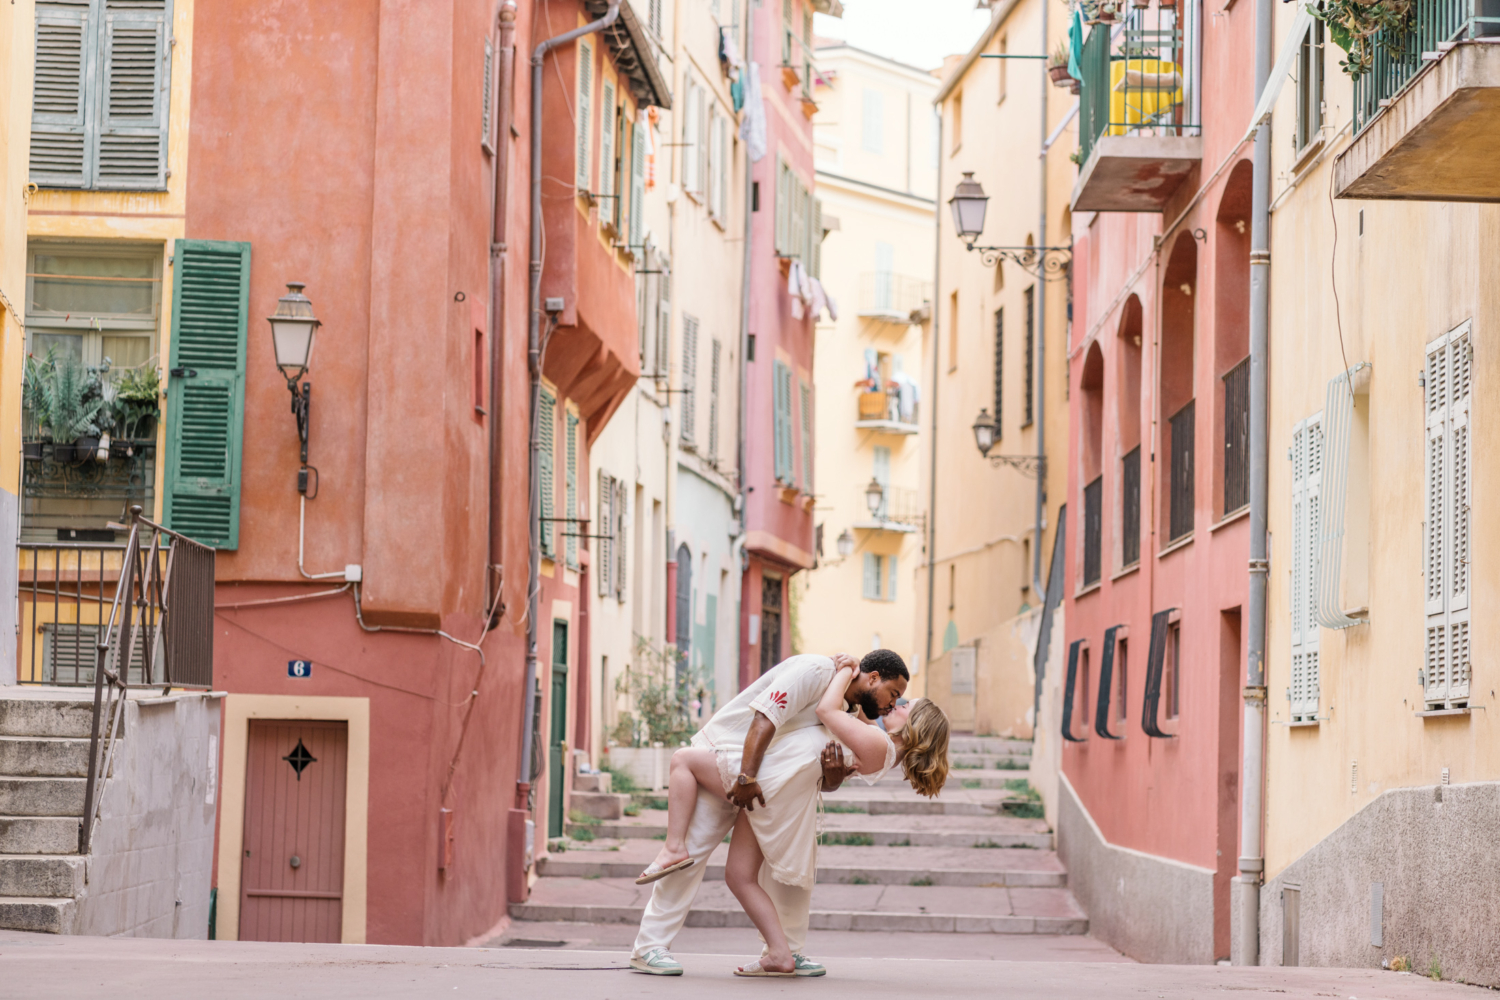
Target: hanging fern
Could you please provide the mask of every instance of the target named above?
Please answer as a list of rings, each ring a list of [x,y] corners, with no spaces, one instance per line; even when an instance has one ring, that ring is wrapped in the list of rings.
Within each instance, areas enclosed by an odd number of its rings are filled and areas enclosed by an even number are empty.
[[[1346,58],[1340,61],[1340,67],[1353,80],[1371,71],[1378,45],[1393,59],[1400,59],[1404,55],[1413,21],[1414,0],[1320,0],[1317,4],[1308,4],[1309,14],[1327,24],[1330,37],[1347,53]]]

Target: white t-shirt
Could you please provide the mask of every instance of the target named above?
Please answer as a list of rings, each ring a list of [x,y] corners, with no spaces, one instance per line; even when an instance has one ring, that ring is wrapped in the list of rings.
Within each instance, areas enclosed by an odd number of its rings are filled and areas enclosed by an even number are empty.
[[[763,713],[776,728],[772,743],[793,731],[819,725],[815,710],[836,673],[831,657],[813,654],[799,654],[782,661],[747,687],[716,713],[693,739],[693,745],[723,749],[742,750],[756,711]]]

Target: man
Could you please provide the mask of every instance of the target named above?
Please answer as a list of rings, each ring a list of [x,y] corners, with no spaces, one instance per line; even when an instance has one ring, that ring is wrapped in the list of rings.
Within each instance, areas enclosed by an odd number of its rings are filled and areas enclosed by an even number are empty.
[[[904,692],[910,676],[900,656],[889,650],[874,650],[858,663],[850,656],[796,655],[773,667],[717,712],[692,740],[692,746],[742,750],[742,769],[728,798],[699,794],[685,843],[694,864],[657,881],[643,916],[630,963],[633,970],[652,975],[682,975],[682,967],[670,953],[670,945],[684,924],[704,874],[708,857],[730,831],[740,808],[753,809],[757,799],[764,802],[756,777],[764,754],[777,738],[799,729],[819,725],[815,709],[839,668],[858,666],[844,693],[845,702],[872,719],[888,714]],[[789,886],[771,878],[763,884],[775,905],[795,959],[797,976],[824,976],[825,968],[801,955],[808,929],[811,890]],[[831,792],[852,772],[832,746],[822,753],[823,789]]]

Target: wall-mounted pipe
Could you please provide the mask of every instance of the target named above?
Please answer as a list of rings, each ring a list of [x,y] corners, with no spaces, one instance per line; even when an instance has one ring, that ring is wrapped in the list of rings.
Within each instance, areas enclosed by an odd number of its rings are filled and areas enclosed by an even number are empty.
[[[491,144],[493,159],[492,232],[490,244],[489,419],[488,470],[489,483],[487,592],[490,596],[489,603],[498,609],[497,591],[503,586],[504,528],[502,378],[504,366],[504,289],[508,248],[505,241],[508,194],[510,136],[514,115],[514,76],[516,1],[502,0],[497,17],[498,35],[495,70],[498,81]]]

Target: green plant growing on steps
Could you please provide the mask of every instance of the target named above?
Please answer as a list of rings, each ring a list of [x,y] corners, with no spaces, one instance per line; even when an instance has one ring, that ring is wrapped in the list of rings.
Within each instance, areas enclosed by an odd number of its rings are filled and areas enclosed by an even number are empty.
[[[871,884],[871,880],[864,876],[858,875],[854,875],[845,880],[845,884],[862,885]]]
[[[596,826],[600,825],[602,821],[595,817],[587,815],[576,809],[569,811],[568,817],[570,822],[577,825],[588,826]]]
[[[823,808],[826,813],[851,814],[865,814],[869,811],[863,806],[851,804],[825,801]]]
[[[1435,955],[1430,961],[1427,973],[1428,977],[1434,981],[1440,981],[1442,978],[1442,970],[1440,961]]]
[[[909,838],[905,838],[899,841],[894,841],[886,846],[907,847],[911,846],[911,842]]]
[[[976,763],[960,761],[953,761],[951,765],[952,769],[956,770],[975,769],[983,769],[983,763]]]
[[[640,807],[634,804],[624,806],[623,814],[628,817],[638,817],[641,811]]]
[[[824,833],[819,835],[819,845],[824,846],[874,846],[874,841],[870,834],[860,833]]]
[[[928,876],[915,877],[910,881],[909,885],[920,887],[931,886],[935,884],[933,879]]]
[[[595,833],[589,826],[576,826],[570,833],[571,838],[578,841],[587,842],[592,842],[595,838]]]
[[[616,681],[616,693],[627,698],[635,714],[623,713],[611,737],[620,745],[639,747],[652,745],[677,746],[687,741],[696,730],[688,708],[692,691],[701,688],[703,684],[695,684],[690,670],[680,670],[681,656],[676,647],[663,647],[637,634],[635,641],[635,660]]]
[[[639,790],[633,779],[627,772],[613,768],[607,761],[600,765],[600,770],[611,775],[610,787],[612,792],[622,794],[632,794]]]
[[[963,788],[968,789],[978,789],[983,786],[983,782],[977,779],[966,779],[961,782]]]
[[[995,769],[1004,770],[1024,770],[1028,768],[1028,764],[1019,761],[1014,758],[1007,757],[999,759],[995,762]]]

